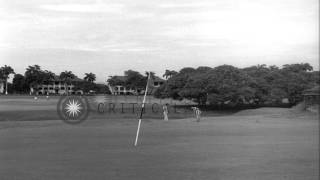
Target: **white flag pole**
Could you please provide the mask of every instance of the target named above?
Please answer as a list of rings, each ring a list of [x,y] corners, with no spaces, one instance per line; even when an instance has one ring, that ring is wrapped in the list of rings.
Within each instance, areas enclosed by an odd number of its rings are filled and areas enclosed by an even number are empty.
[[[139,119],[137,131],[135,141],[134,146],[137,146],[139,134],[141,124],[143,112],[145,107],[145,103],[148,89],[149,81],[151,74],[149,71],[148,76],[147,83],[145,91],[142,105]]]

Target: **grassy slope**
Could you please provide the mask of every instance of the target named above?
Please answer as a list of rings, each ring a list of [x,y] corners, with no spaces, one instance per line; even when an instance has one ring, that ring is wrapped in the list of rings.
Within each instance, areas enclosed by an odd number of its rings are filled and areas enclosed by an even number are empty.
[[[59,120],[57,112],[57,104],[60,97],[58,96],[52,96],[48,101],[45,96],[41,96],[35,101],[32,96],[0,96],[0,121],[26,121],[49,120]],[[89,119],[112,119],[117,118],[134,119],[134,120],[138,118],[142,100],[142,97],[130,96],[89,96],[88,99],[91,109]],[[162,104],[168,103],[172,105],[178,105],[189,103],[188,101],[175,101],[167,99],[163,100],[156,99],[152,97],[148,97],[146,103],[146,113],[143,117],[155,119],[162,119]],[[175,109],[171,105],[169,108],[169,116],[173,119],[179,119],[193,116],[192,109],[187,110]],[[230,112],[204,112],[203,115],[220,116]],[[98,104],[103,101],[104,105],[100,107],[104,112],[99,114],[98,109]],[[111,107],[114,106],[109,103],[114,103],[115,107],[114,112]],[[124,103],[123,108],[123,114],[122,111],[122,107],[121,103]],[[134,108],[132,103],[135,103]],[[152,105],[154,109],[152,111]]]
[[[122,118],[98,119],[100,120],[89,119],[80,125],[72,126],[59,121],[6,121],[0,122],[0,179],[69,179],[125,179],[138,180],[151,179],[155,180],[168,179],[211,179],[262,180],[276,179],[305,180],[318,179],[318,151],[319,133],[317,115],[285,109],[268,108],[244,111],[228,116],[204,118],[199,124],[192,119],[183,119],[167,122],[156,120],[147,119],[143,121],[141,134],[140,145],[136,148],[132,146],[136,130],[137,122]]]

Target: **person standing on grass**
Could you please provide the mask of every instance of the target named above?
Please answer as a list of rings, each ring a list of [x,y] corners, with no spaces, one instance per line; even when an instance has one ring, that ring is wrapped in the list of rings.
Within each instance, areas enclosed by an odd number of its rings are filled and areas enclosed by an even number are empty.
[[[195,107],[191,107],[191,109],[192,109],[194,114],[196,118],[196,121],[199,122],[200,122],[201,116],[201,110],[199,108]]]
[[[197,122],[200,122],[201,116],[201,110],[198,108],[197,107],[196,114]]]
[[[164,117],[164,121],[168,121],[168,104],[164,104],[166,105],[163,105],[163,111]]]

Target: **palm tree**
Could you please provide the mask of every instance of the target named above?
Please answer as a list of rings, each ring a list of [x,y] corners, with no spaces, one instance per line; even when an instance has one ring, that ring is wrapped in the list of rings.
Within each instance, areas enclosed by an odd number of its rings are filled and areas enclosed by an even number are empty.
[[[53,81],[56,75],[52,72],[47,70],[46,69],[43,73],[43,82],[44,84],[48,84],[52,81]]]
[[[69,82],[70,84],[72,80],[76,78],[76,76],[71,72],[73,71],[63,71],[65,72],[61,72],[59,77],[64,83],[66,93],[68,96],[68,92],[67,85]]]
[[[5,66],[0,68],[0,74],[2,75],[0,75],[4,80],[5,78],[6,88],[6,93],[5,91],[6,96],[8,94],[8,90],[7,89],[8,89],[7,82],[8,79],[10,74],[15,74],[14,70],[9,66],[5,65]]]
[[[26,84],[28,85],[30,89],[30,93],[33,93],[34,88],[37,87],[38,84],[41,83],[42,79],[41,81],[42,77],[41,72],[42,72],[41,67],[38,65],[34,65],[32,66],[28,66],[28,68],[26,68],[26,71],[24,75],[26,80]]]
[[[96,75],[90,72],[91,73],[85,73],[85,75],[84,80],[85,80],[92,83],[96,80]]]
[[[167,78],[165,79],[167,80],[173,76],[173,75],[177,74],[177,72],[173,70],[166,70],[164,74],[163,73],[163,77]]]

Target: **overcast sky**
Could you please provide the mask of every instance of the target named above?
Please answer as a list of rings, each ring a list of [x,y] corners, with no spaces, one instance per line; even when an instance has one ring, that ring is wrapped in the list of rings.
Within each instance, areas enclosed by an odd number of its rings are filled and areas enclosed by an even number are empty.
[[[280,66],[284,64],[306,62],[318,69],[318,38],[318,13],[319,9],[318,0],[95,0],[0,0],[0,66],[6,64],[12,66],[17,73],[23,73],[28,65],[38,64],[43,68],[58,73],[65,70],[70,70],[80,77],[86,72],[96,73],[98,82],[104,82],[108,75],[122,74],[124,70],[133,69],[142,72],[150,70],[161,76],[166,69],[180,70],[182,67],[215,66],[226,64],[242,67],[260,64],[275,65]]]

